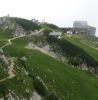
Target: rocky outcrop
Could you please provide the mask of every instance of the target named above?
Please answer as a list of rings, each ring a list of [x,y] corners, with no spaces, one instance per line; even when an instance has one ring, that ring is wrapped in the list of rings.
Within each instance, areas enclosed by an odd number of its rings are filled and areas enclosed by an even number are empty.
[[[12,31],[12,34],[14,37],[19,36],[25,35],[26,33],[24,29],[16,23],[15,19],[9,16],[3,16],[5,17],[1,17],[0,20],[0,27],[5,30],[6,29],[8,29]]]
[[[22,36],[28,34],[26,32],[21,26],[17,25],[14,32],[12,33],[14,37]]]
[[[6,97],[7,99],[8,100],[27,100],[27,98],[21,97],[18,96],[14,91],[10,90],[9,89],[9,93],[6,95],[5,99],[4,97],[0,98],[0,100],[5,100]],[[32,94],[32,96],[28,99],[31,100],[42,100],[42,98],[35,90]]]
[[[30,100],[41,100],[41,96],[35,91],[32,93],[32,97],[31,95]]]
[[[36,32],[38,32],[39,28],[38,29],[39,26],[34,24],[28,20],[26,20],[19,18],[11,17],[8,15],[9,16],[0,17],[0,28],[2,28],[4,30],[9,29],[13,36],[14,37],[22,36],[28,34],[32,34]],[[38,33],[40,34],[36,34],[39,35],[44,33],[42,32]],[[29,30],[26,29],[27,27],[28,29]]]
[[[66,61],[66,57],[62,56],[60,53],[56,52],[53,51],[50,45],[46,45],[42,47],[37,46],[31,42],[29,42],[26,47],[26,48],[31,49],[35,49],[41,51],[41,52],[46,54],[52,57],[53,58],[54,58],[59,61],[64,62]]]
[[[0,59],[7,65],[9,65],[9,62],[7,58],[6,58],[2,49],[0,49]]]
[[[14,18],[10,18],[9,14],[8,16],[1,17],[0,20],[0,27],[3,29],[7,29],[14,30],[16,25]]]

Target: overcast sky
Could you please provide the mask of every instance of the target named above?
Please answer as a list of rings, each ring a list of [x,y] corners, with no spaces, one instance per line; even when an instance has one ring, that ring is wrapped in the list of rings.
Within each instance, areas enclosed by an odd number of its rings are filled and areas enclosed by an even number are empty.
[[[4,16],[9,14],[11,16],[20,17],[24,18],[29,19],[35,18],[41,21],[43,19],[48,22],[53,23],[59,26],[65,27],[72,26],[73,22],[73,21],[77,20],[81,20],[88,21],[88,24],[96,27],[97,29],[96,35],[98,36],[98,22],[97,24],[98,18],[98,0],[0,0],[0,16]]]

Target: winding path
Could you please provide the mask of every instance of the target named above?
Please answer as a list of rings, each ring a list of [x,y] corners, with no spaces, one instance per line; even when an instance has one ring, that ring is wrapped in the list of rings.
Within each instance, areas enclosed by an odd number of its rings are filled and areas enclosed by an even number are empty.
[[[15,77],[14,68],[14,62],[12,57],[10,60],[10,65],[8,67],[8,74],[9,76],[5,78],[0,80],[0,83],[6,81],[4,80],[10,79],[14,77]],[[8,42],[4,45],[1,47],[0,48],[2,49],[12,44],[12,42],[11,41],[16,39],[28,36],[34,36],[32,35],[38,34],[44,30],[42,28],[40,31],[36,32],[33,33],[28,35],[24,35],[12,38],[7,40]]]

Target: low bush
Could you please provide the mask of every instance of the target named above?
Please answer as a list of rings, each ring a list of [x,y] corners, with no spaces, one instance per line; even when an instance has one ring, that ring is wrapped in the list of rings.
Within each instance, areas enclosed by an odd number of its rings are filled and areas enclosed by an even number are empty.
[[[59,100],[59,99],[56,94],[56,93],[53,92],[48,95],[48,100]]]
[[[36,76],[34,78],[33,76],[34,82],[34,86],[36,90],[39,94],[43,96],[47,95],[47,88],[45,84],[41,78]]]
[[[16,18],[16,22],[21,26],[27,31],[33,30],[31,31],[38,30],[41,28],[38,24],[32,22],[32,21],[20,18]]]

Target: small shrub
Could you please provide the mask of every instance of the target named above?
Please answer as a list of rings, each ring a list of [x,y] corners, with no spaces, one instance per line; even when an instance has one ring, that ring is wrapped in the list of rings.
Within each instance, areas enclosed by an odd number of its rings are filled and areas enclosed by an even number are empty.
[[[56,94],[56,93],[53,92],[48,95],[48,100],[59,100],[59,99]]]
[[[46,36],[51,32],[53,31],[49,29],[45,29],[44,32],[45,37]]]
[[[37,24],[32,22],[32,21],[20,18],[16,18],[16,22],[26,30],[29,31],[29,30],[33,30],[34,31],[35,30],[39,30],[41,27]]]
[[[47,95],[47,88],[45,84],[40,77],[34,77],[34,86],[36,90],[39,94],[43,96]]]

